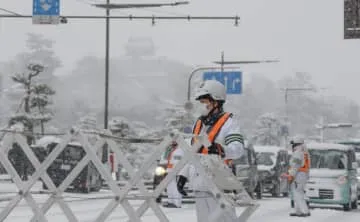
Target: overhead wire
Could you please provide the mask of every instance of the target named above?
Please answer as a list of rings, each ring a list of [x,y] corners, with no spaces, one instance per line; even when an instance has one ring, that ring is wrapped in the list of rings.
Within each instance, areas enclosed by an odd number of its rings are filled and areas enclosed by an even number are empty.
[[[3,11],[8,13],[11,14],[19,16],[20,16],[22,15],[18,13],[11,10],[10,10],[3,8],[0,7],[0,11]]]

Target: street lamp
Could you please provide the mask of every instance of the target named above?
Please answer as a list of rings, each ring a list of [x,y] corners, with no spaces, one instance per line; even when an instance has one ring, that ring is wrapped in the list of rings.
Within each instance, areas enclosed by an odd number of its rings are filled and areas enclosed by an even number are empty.
[[[221,61],[214,61],[213,63],[222,65],[221,66],[221,70],[223,73],[224,65],[247,64],[251,64],[268,63],[275,63],[280,61],[278,60],[249,60],[245,61],[239,60],[229,60],[225,61],[224,56],[224,52],[221,52]]]
[[[316,128],[320,130],[320,134],[321,142],[324,142],[324,133],[325,129],[331,129],[346,128],[350,128],[354,126],[350,123],[334,123],[324,124],[322,119],[321,123],[315,126]]]
[[[279,60],[260,60],[236,61],[237,60],[229,61],[225,61],[224,58],[224,52],[222,52],[221,55],[221,61],[214,61],[213,63],[222,65],[221,66],[221,72],[224,72],[224,69],[239,69],[239,67],[225,67],[224,65],[246,64],[265,63],[279,62],[277,61]],[[192,103],[190,102],[191,88],[191,81],[193,77],[197,72],[207,70],[211,70],[218,69],[218,67],[201,67],[194,69],[191,73],[188,79],[187,101],[185,104],[185,109],[187,110],[191,110],[192,108]]]
[[[106,9],[106,32],[105,37],[106,35],[105,42],[105,97],[104,120],[104,129],[108,129],[108,119],[109,97],[109,65],[110,55],[109,57],[110,49],[110,10],[113,9],[120,9],[143,8],[155,7],[172,6],[176,6],[188,4],[190,2],[184,1],[177,2],[171,3],[152,3],[142,4],[138,3],[130,4],[122,4],[110,3],[110,0],[106,0],[106,4],[91,4],[94,6],[100,8]]]
[[[285,120],[286,124],[284,129],[283,129],[286,134],[284,134],[284,145],[286,146],[288,143],[288,137],[290,133],[289,128],[289,122],[288,103],[288,93],[291,92],[295,92],[312,91],[316,91],[316,89],[312,87],[295,87],[293,88],[286,87],[281,89],[283,92],[284,90],[285,114]]]
[[[288,93],[291,92],[295,92],[312,91],[316,91],[316,89],[312,87],[308,88],[301,87],[299,88],[293,88],[286,87],[281,89],[283,91],[284,91],[285,108],[285,117],[287,121],[288,119]]]
[[[201,71],[210,70],[214,70],[219,68],[217,67],[197,67],[199,68],[195,68],[190,74],[188,79],[188,83],[187,98],[187,102],[190,102],[191,90],[191,81],[193,77],[197,72]],[[236,67],[224,67],[227,69],[236,69]]]

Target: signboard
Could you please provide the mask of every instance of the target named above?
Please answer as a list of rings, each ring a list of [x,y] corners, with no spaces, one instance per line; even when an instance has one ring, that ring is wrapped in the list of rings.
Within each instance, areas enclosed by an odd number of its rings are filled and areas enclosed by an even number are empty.
[[[360,39],[360,0],[344,0],[344,39]]]
[[[33,0],[33,14],[32,16],[33,20],[33,24],[59,24],[60,20],[60,0]]]
[[[205,72],[203,75],[203,80],[211,80],[213,79],[218,81],[225,85],[227,94],[241,94],[242,92],[242,72],[238,71],[228,71],[224,72],[216,71],[214,72]]]

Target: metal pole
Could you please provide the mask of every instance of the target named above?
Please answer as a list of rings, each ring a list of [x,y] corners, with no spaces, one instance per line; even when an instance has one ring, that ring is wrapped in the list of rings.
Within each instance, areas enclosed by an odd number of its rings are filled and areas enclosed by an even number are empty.
[[[221,71],[223,74],[224,70],[224,53],[222,50],[221,57]]]
[[[321,126],[320,131],[320,135],[321,143],[325,142],[324,141],[324,130],[325,132],[324,118],[322,115],[320,121]]]
[[[105,45],[105,90],[104,119],[104,129],[108,129],[108,116],[109,96],[109,64],[110,36],[110,17],[109,19],[110,14],[110,10],[108,7],[106,10],[106,24]],[[103,148],[102,158],[102,162],[104,163],[108,163],[109,155],[107,143]],[[107,0],[106,3],[110,5],[110,0]]]
[[[104,120],[104,129],[107,129],[108,127],[108,109],[109,103],[108,105],[109,99],[109,40],[110,24],[110,20],[109,18],[110,14],[110,10],[108,7],[106,10],[106,17],[107,15],[106,22],[106,37],[105,56],[105,101]],[[110,4],[110,0],[107,0],[106,4]]]
[[[285,115],[287,122],[288,120],[288,88],[285,88]]]
[[[237,16],[184,16],[137,16],[130,15],[126,16],[111,16],[110,19],[127,20],[131,21],[132,20],[184,20],[188,21],[193,20],[235,20],[241,19]],[[84,20],[91,19],[91,20],[98,19],[106,19],[107,17],[108,16],[87,15],[63,15],[62,18],[71,19],[86,19]],[[0,14],[0,18],[17,18],[21,19],[26,18],[30,19],[34,16],[30,15],[18,15]]]
[[[289,138],[288,138],[290,134],[290,129],[289,131],[290,126],[289,122],[288,105],[288,88],[285,88],[285,94],[284,92],[285,96],[284,98],[285,100],[285,119],[286,123],[287,135],[284,136],[284,146],[287,147]]]

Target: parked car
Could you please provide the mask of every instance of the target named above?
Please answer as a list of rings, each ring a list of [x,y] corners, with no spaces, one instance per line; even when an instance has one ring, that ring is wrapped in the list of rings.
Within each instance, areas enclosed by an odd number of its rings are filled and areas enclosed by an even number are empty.
[[[345,140],[337,141],[336,143],[344,145],[354,146],[353,147],[356,153],[360,153],[360,139],[349,139]]]
[[[245,141],[245,154],[242,158],[235,160],[233,160],[234,170],[236,176],[243,184],[245,188],[251,197],[254,198],[254,193],[256,193],[256,195],[257,199],[261,199],[263,190],[262,183],[259,176],[258,172],[258,168],[255,151],[253,146],[252,144]]]
[[[48,174],[54,183],[57,188],[60,185],[86,154],[81,144],[75,141],[69,142],[62,152],[57,157],[47,170]],[[88,193],[92,191],[99,191],[102,186],[102,181],[101,176],[94,164],[91,162],[85,166],[76,178],[75,178],[67,189],[68,190],[80,191],[81,192]],[[61,140],[57,140],[48,144],[46,148],[49,155]],[[43,188],[47,190],[47,187],[43,182]],[[100,150],[97,154],[101,156],[102,154]]]
[[[357,166],[354,148],[352,146],[348,146],[332,143],[308,143],[307,147],[309,151],[311,162],[310,173],[310,177],[306,186],[306,195],[309,203],[322,204],[342,205],[344,210],[347,211],[358,208],[357,202],[358,200],[357,189],[358,184],[357,175]]]
[[[357,176],[358,184],[357,188],[358,192],[358,200],[360,200],[360,153],[356,153],[356,157],[357,165],[358,166],[357,169]]]
[[[288,151],[282,147],[274,146],[254,146],[256,154],[258,171],[262,182],[263,190],[265,192],[271,193],[273,197],[280,197],[281,195],[288,196],[289,190],[289,184],[287,180],[280,176],[288,171],[289,163],[289,158]]]

